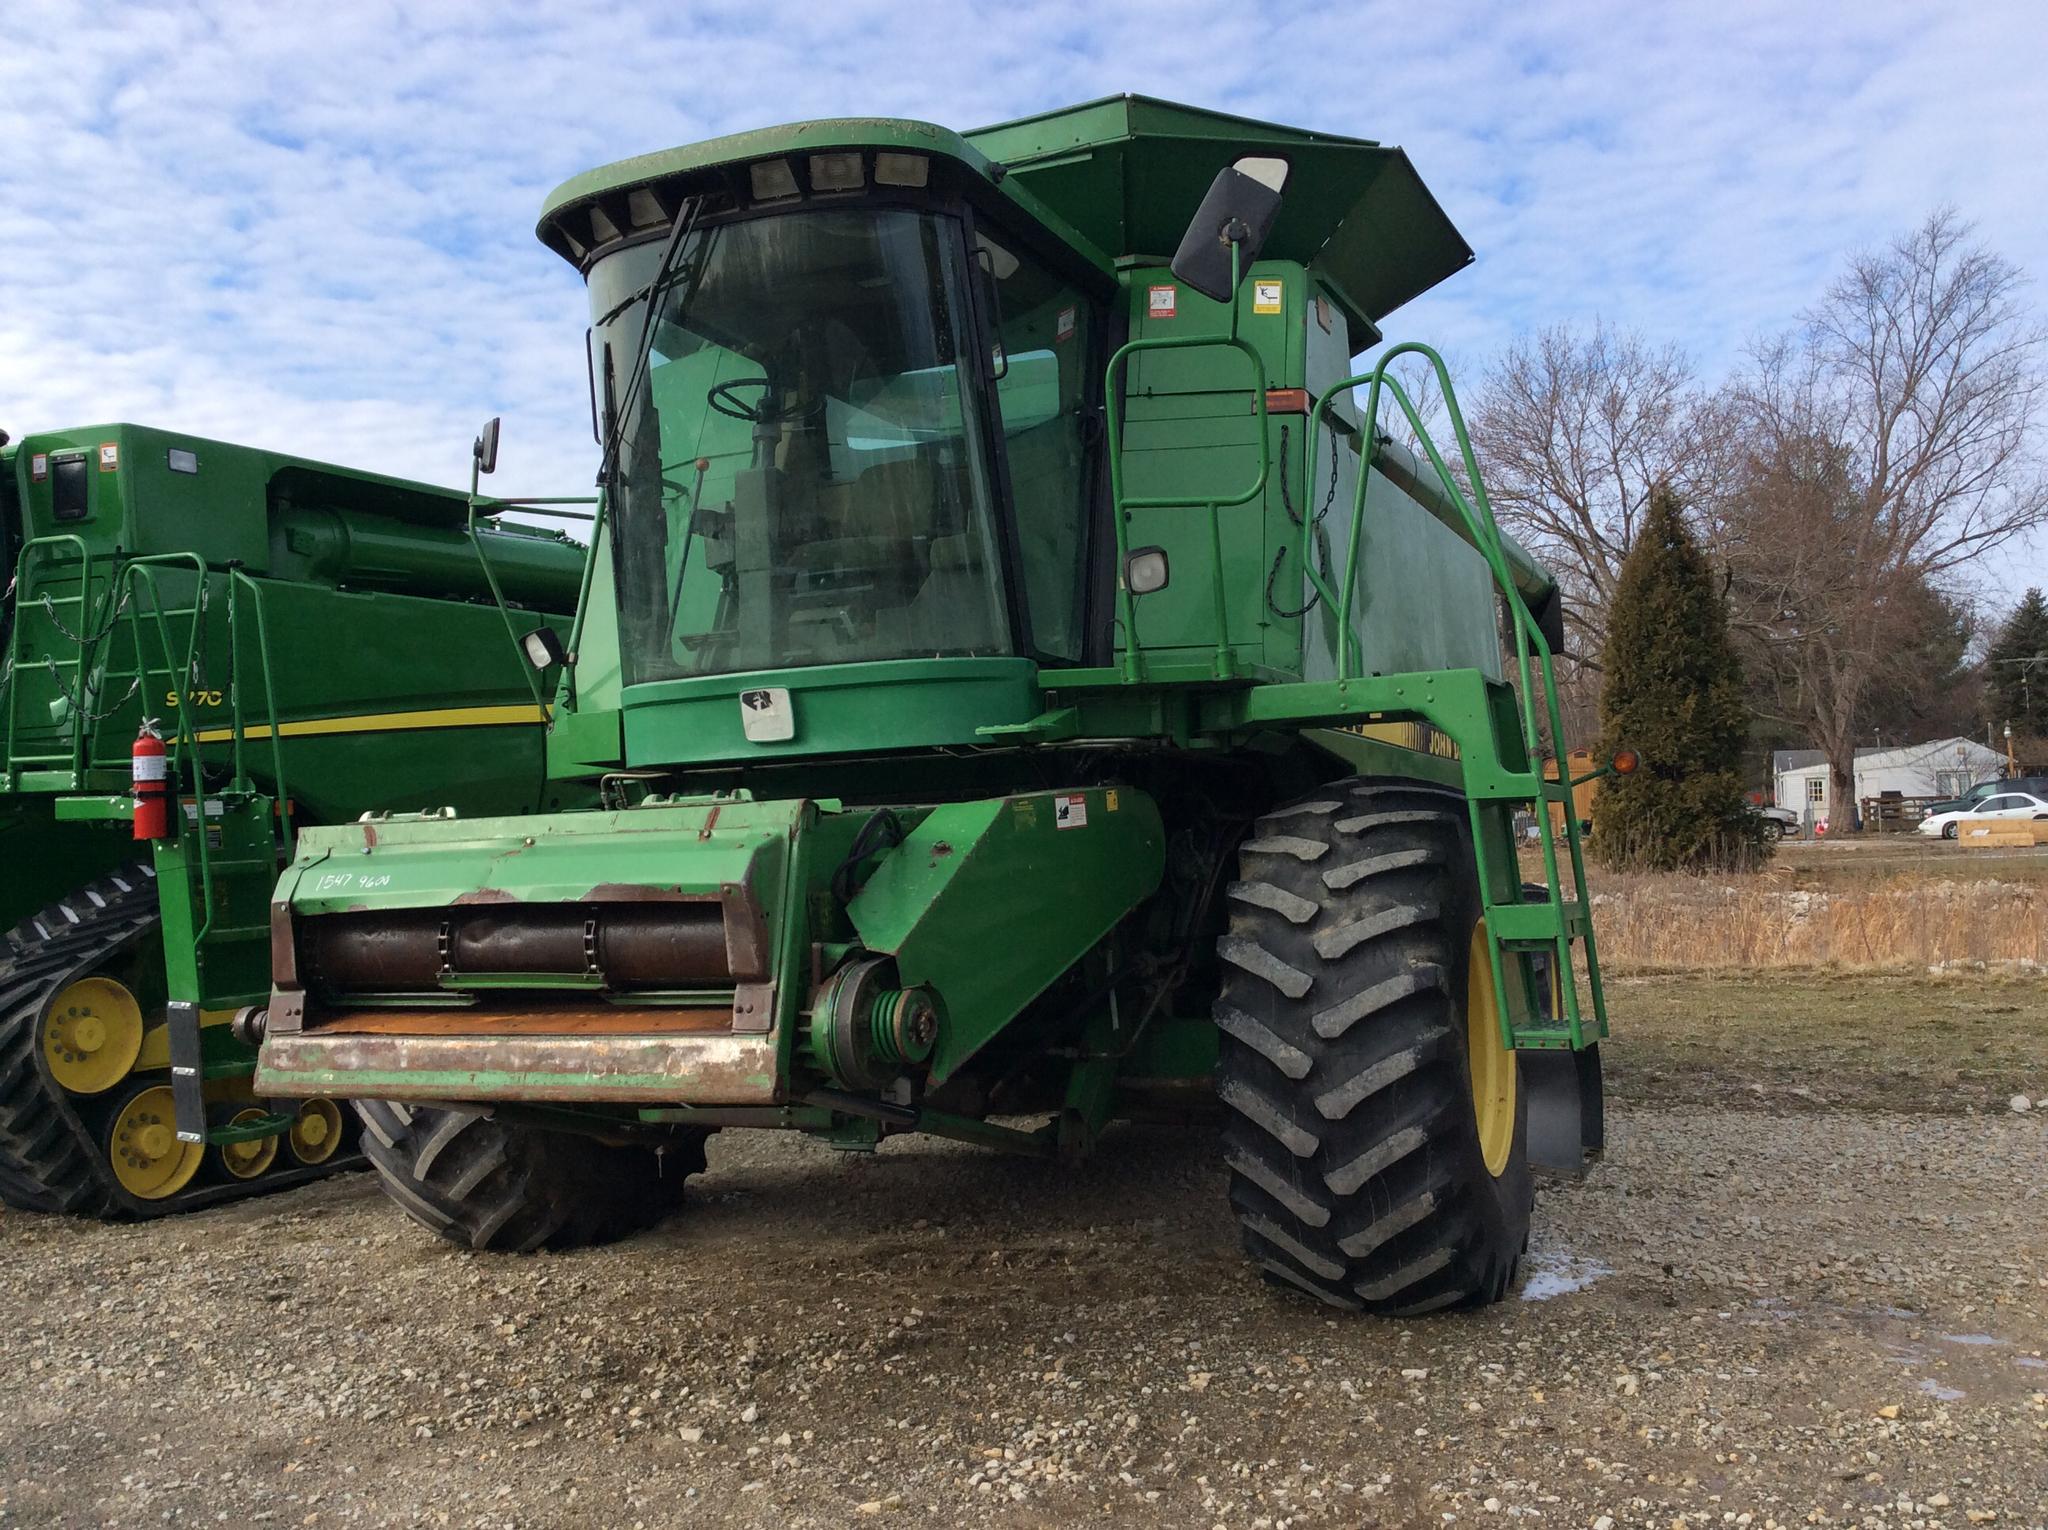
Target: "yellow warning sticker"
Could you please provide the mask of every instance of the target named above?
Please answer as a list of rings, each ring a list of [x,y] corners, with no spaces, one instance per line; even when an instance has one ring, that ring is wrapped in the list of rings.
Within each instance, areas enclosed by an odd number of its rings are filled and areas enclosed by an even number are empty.
[[[1104,792],[1104,807],[1106,812],[1116,812],[1119,808],[1119,795],[1117,789],[1109,789]]]
[[[1253,284],[1253,310],[1256,315],[1277,315],[1283,312],[1283,282],[1278,279],[1256,279]]]

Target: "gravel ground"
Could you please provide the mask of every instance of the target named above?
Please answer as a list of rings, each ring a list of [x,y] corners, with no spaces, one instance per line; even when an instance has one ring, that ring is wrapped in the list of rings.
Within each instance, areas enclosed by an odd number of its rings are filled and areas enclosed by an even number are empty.
[[[446,1247],[401,1219],[364,1174],[151,1227],[102,1227],[7,1215],[0,1232],[0,1523],[546,1526],[915,1524],[1289,1526],[1709,1526],[2048,1525],[2048,1113],[1821,1108],[1736,1086],[1714,1101],[1661,1095],[1640,1067],[1616,1106],[1610,1161],[1583,1183],[1546,1186],[1521,1299],[1484,1312],[1401,1323],[1343,1320],[1259,1282],[1238,1256],[1207,1134],[1124,1131],[1091,1167],[1065,1171],[950,1144],[897,1141],[866,1158],[775,1135],[725,1134],[685,1215],[614,1249],[523,1259],[481,1258]]]

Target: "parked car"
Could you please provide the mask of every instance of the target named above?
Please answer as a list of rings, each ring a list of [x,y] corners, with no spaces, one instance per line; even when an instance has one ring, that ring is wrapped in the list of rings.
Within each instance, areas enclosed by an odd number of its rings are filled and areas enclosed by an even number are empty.
[[[2022,792],[2048,798],[2048,776],[2019,776],[2000,780],[1979,783],[1957,798],[1930,803],[1924,811],[1928,815],[1970,811],[1992,796],[2012,792]]]
[[[1793,810],[1775,805],[1758,806],[1755,810],[1780,840],[1796,837],[1801,827],[1800,819]]]
[[[1923,818],[1915,831],[1924,835],[1938,835],[1947,839],[1957,839],[1962,821],[1984,818],[1999,819],[2048,819],[2048,796],[2025,791],[2006,791],[1989,795],[1965,810],[1936,813]]]

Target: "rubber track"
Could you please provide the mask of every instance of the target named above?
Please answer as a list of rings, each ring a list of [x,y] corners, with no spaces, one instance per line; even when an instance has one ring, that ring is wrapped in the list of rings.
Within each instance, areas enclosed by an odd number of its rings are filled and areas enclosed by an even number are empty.
[[[360,1157],[343,1153],[326,1164],[277,1171],[247,1182],[195,1183],[179,1194],[156,1201],[140,1200],[120,1188],[93,1130],[49,1073],[35,1036],[42,1014],[59,991],[157,933],[161,919],[152,867],[131,863],[57,901],[8,932],[0,946],[0,1201],[16,1209],[114,1219],[150,1218],[285,1187],[360,1164]]]
[[[1488,1175],[1478,1149],[1464,1055],[1462,995],[1457,991],[1477,895],[1464,798],[1417,782],[1339,782],[1262,818],[1240,849],[1240,879],[1228,887],[1232,923],[1218,944],[1226,975],[1214,1014],[1223,1036],[1218,1093],[1230,1113],[1225,1140],[1234,1206],[1248,1254],[1271,1278],[1334,1306],[1404,1315],[1498,1300],[1514,1279],[1531,1205],[1526,1166],[1515,1162],[1498,1182]]]
[[[365,1099],[354,1103],[364,1125],[362,1146],[388,1195],[414,1220],[445,1239],[477,1250],[520,1253],[602,1244],[646,1229],[680,1207],[685,1178],[704,1169],[707,1132],[679,1130],[661,1147],[617,1147],[569,1134],[503,1123],[477,1110]]]

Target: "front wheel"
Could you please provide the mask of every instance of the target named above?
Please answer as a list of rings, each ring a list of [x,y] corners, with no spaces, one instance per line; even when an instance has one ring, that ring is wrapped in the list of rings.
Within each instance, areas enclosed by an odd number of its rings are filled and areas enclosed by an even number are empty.
[[[1526,1242],[1534,1196],[1527,1156],[1527,1103],[1515,1055],[1502,1045],[1463,797],[1418,783],[1354,779],[1264,816],[1240,849],[1240,880],[1230,885],[1231,925],[1218,950],[1228,967],[1215,1012],[1222,1036],[1217,1089],[1231,1113],[1225,1133],[1232,1199],[1248,1254],[1273,1278],[1336,1306],[1402,1316],[1499,1300],[1511,1286]]]
[[[678,1129],[657,1146],[613,1146],[580,1136],[506,1123],[474,1110],[409,1105],[392,1101],[357,1101],[363,1124],[362,1146],[385,1190],[413,1219],[448,1240],[479,1250],[520,1253],[603,1244],[645,1229],[680,1208],[685,1178],[704,1169],[706,1131]]]
[[[1941,836],[1947,840],[1957,840],[1959,832],[1957,824],[1952,822],[1942,826]]]

